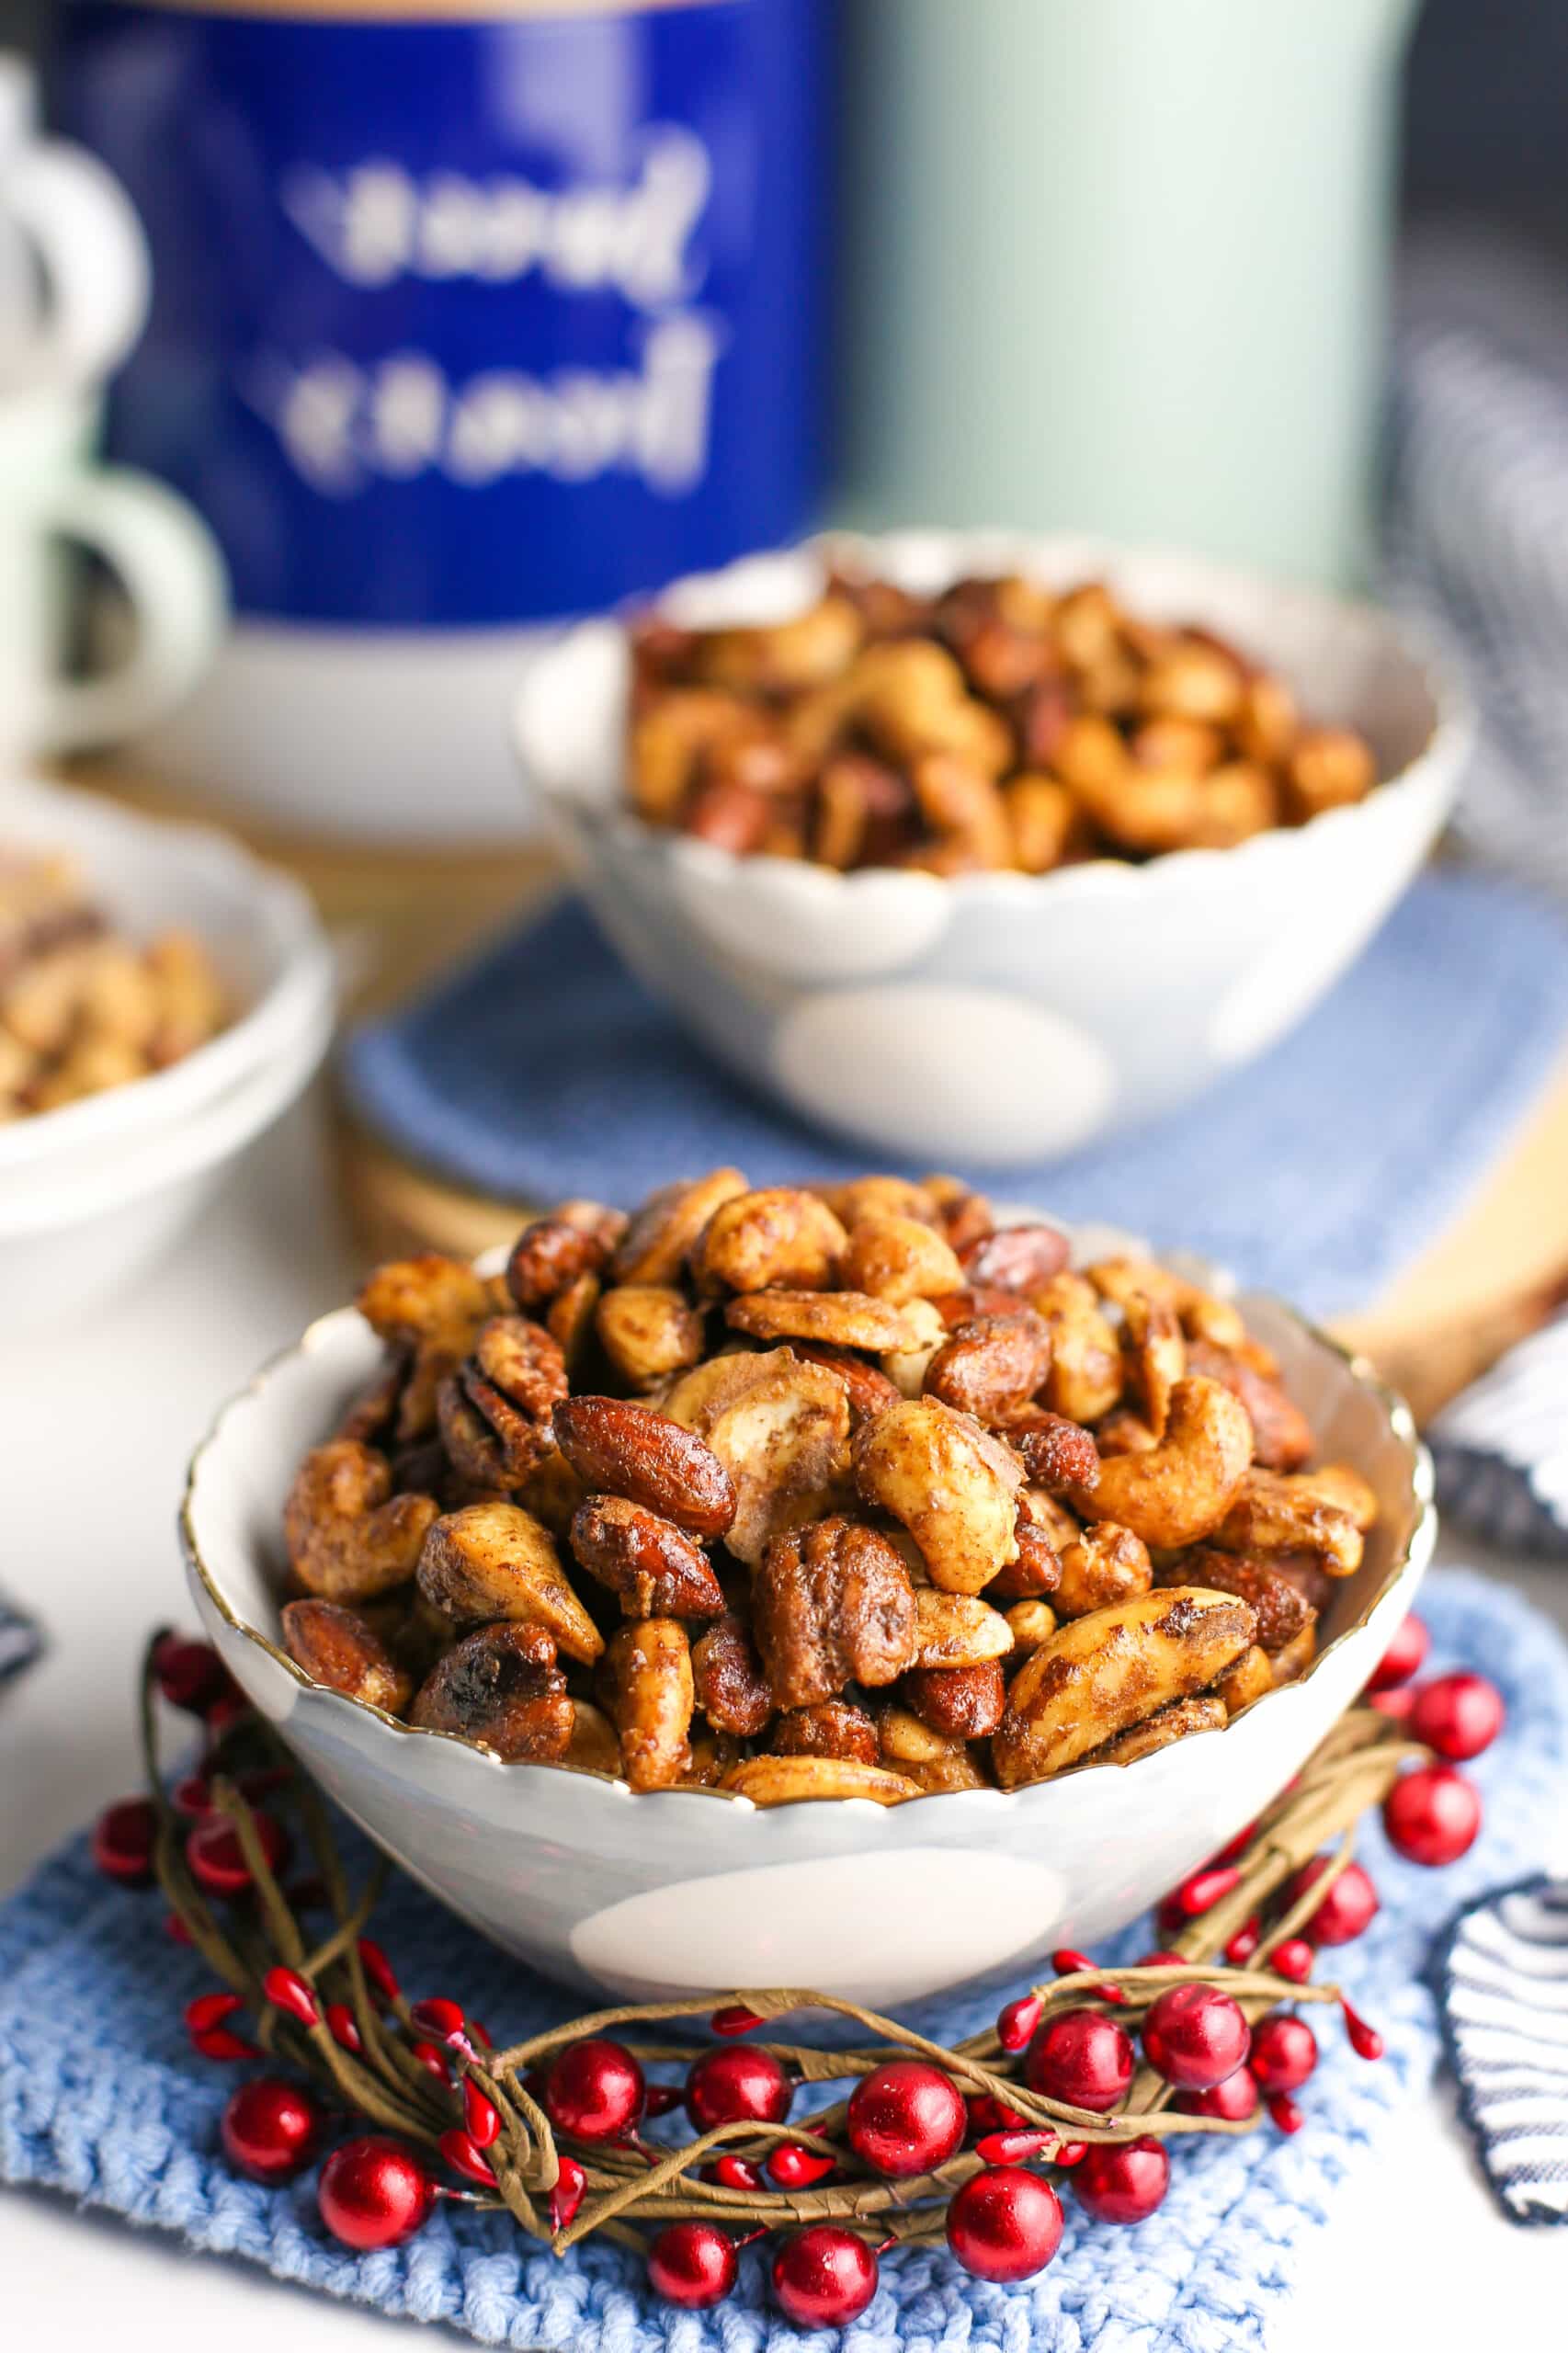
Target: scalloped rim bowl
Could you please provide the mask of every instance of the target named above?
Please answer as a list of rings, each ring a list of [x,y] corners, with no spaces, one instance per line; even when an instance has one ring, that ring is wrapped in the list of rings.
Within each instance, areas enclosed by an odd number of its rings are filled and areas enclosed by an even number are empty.
[[[1195,1736],[1126,1768],[1093,1767],[1021,1790],[926,1795],[890,1810],[858,1799],[758,1809],[746,1798],[702,1789],[636,1795],[621,1781],[551,1766],[504,1763],[452,1736],[416,1729],[308,1680],[278,1647],[282,1504],[297,1465],[379,1367],[381,1347],[353,1308],[324,1316],[226,1406],[193,1459],[180,1521],[191,1590],[202,1621],[236,1679],[334,1801],[418,1881],[493,1940],[558,1980],[619,1998],[799,1983],[878,2006],[913,2004],[977,1980],[1002,1979],[1062,1942],[1087,1947],[1127,1923],[1235,1833],[1280,1789],[1365,1685],[1411,1602],[1437,1538],[1430,1463],[1403,1401],[1278,1302],[1252,1296],[1240,1302],[1261,1337],[1277,1350],[1326,1456],[1353,1461],[1377,1488],[1384,1510],[1361,1570],[1336,1592],[1324,1645],[1305,1677],[1261,1699],[1221,1733]]]
[[[1176,1107],[1286,1034],[1340,976],[1407,885],[1444,823],[1471,733],[1471,712],[1450,671],[1387,613],[1189,556],[1123,551],[1092,539],[905,531],[868,539],[841,535],[677,584],[660,608],[691,625],[767,620],[810,603],[832,549],[915,590],[931,590],[965,573],[1020,568],[1055,585],[1102,576],[1140,613],[1209,623],[1287,675],[1315,718],[1360,725],[1372,740],[1384,782],[1363,802],[1225,850],[1184,850],[1139,866],[1103,858],[1039,876],[864,870],[846,875],[801,860],[743,857],[640,820],[627,809],[623,749],[631,658],[624,627],[603,620],[574,628],[529,666],[513,709],[519,763],[580,885],[626,961],[728,1065],[810,1120],[882,1152],[996,1167],[1058,1156]]]

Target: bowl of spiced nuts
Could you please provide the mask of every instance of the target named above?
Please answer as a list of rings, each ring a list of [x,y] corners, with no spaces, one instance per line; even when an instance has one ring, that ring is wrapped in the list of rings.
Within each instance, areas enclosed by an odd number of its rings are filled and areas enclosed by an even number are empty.
[[[1403,1403],[1288,1309],[1105,1229],[1071,1234],[940,1177],[757,1189],[727,1167],[661,1188],[631,1214],[576,1200],[526,1226],[510,1253],[474,1266],[434,1254],[383,1267],[226,1407],[193,1461],[181,1524],[196,1606],[233,1674],[331,1797],[408,1870],[491,1938],[556,1978],[624,1996],[796,1983],[878,2006],[917,2000],[1118,1929],[1236,1833],[1278,1791],[1366,1683],[1411,1600],[1435,1540],[1430,1468]]]
[[[7,1333],[80,1311],[133,1278],[200,1208],[226,1163],[301,1092],[327,1046],[335,992],[333,957],[304,892],[212,832],[154,821],[91,793],[16,779],[0,786],[0,1288]]]
[[[1060,1155],[1186,1102],[1288,1032],[1351,962],[1419,867],[1447,814],[1469,730],[1457,691],[1388,614],[1184,556],[1126,553],[1092,541],[926,532],[816,544],[683,583],[641,615],[574,628],[531,665],[514,710],[518,757],[582,889],[626,961],[723,1063],[806,1119],[881,1152],[996,1168]]]

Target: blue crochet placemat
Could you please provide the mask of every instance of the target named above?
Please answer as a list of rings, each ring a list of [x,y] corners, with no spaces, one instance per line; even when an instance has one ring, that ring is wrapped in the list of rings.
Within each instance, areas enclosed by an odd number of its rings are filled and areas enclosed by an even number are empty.
[[[234,2177],[216,2150],[216,2123],[236,2073],[196,2059],[179,2022],[182,2004],[210,1984],[197,1957],[166,1940],[158,1896],[114,1889],[97,1876],[80,1837],[56,1855],[0,1911],[0,2178],[47,2185],[180,2234],[190,2246],[259,2262],[278,2275],[398,2314],[450,2323],[485,2344],[578,2353],[1214,2353],[1259,2349],[1351,2177],[1373,2151],[1384,2120],[1435,2068],[1438,2040],[1432,1992],[1423,1976],[1434,1937],[1460,1904],[1537,1867],[1568,1770],[1568,1650],[1550,1625],[1503,1586],[1454,1571],[1433,1576],[1421,1600],[1438,1659],[1472,1665],[1495,1679],[1510,1703],[1507,1733],[1473,1768],[1489,1807],[1483,1836],[1460,1866],[1434,1874],[1397,1861],[1372,1829],[1361,1848],[1380,1885],[1384,1907],[1361,1942],[1333,1957],[1335,1972],[1388,2039],[1382,2064],[1358,2062],[1330,2021],[1323,2027],[1324,2063],[1303,2097],[1310,2121],[1293,2140],[1271,2131],[1177,2146],[1169,2197],[1157,2216],[1132,2232],[1088,2222],[1069,2197],[1061,2254],[1035,2280],[1010,2290],[971,2280],[943,2251],[913,2250],[885,2260],[877,2299],[848,2330],[801,2336],[767,2302],[760,2254],[745,2252],[737,2297],[709,2314],[677,2314],[647,2295],[635,2258],[612,2246],[586,2246],[561,2262],[523,2240],[506,2218],[446,2206],[406,2248],[358,2258],[328,2242],[316,2217],[311,2179],[269,2191]],[[377,1914],[376,1928],[411,1993],[449,1991],[506,2040],[573,2013],[577,2005],[495,1953],[407,1881],[399,1881]],[[951,2004],[940,2021],[949,2036],[977,2031],[1003,1998],[993,1995]],[[1145,1922],[1104,1957],[1132,1958],[1152,1940]]]
[[[1505,881],[1444,870],[1418,882],[1350,973],[1293,1036],[1190,1108],[1141,1132],[1034,1170],[955,1172],[1068,1218],[1104,1220],[1195,1250],[1324,1316],[1366,1305],[1453,1220],[1540,1094],[1568,1029],[1568,929],[1561,914]],[[578,904],[567,902],[504,938],[413,1006],[354,1034],[342,1064],[351,1103],[371,1128],[406,1156],[462,1185],[524,1203],[596,1193],[627,1203],[674,1176],[733,1161],[756,1183],[839,1179],[869,1165],[868,1154],[802,1124],[712,1064],[622,967]]]

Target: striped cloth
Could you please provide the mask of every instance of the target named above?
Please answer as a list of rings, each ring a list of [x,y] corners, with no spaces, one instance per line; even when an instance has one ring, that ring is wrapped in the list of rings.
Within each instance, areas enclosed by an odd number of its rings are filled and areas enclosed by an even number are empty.
[[[1509,1551],[1568,1556],[1568,1321],[1565,1316],[1519,1344],[1440,1415],[1427,1433],[1437,1468],[1439,1501],[1447,1517]]]
[[[1460,1914],[1438,1964],[1446,2046],[1460,2091],[1461,2109],[1476,2137],[1485,2176],[1506,2216],[1518,2223],[1560,2225],[1568,2222],[1568,1883],[1538,1879],[1499,1891]]]

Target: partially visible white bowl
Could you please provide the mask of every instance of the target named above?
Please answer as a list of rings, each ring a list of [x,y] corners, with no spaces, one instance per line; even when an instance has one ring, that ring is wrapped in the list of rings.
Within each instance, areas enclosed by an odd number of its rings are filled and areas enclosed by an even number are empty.
[[[1357,725],[1371,739],[1384,782],[1364,802],[1223,851],[1183,851],[1139,866],[1102,859],[1038,877],[869,870],[846,875],[802,861],[744,857],[635,818],[625,797],[624,745],[630,665],[626,631],[613,620],[583,624],[537,657],[514,704],[514,744],[574,874],[626,961],[731,1068],[810,1119],[882,1152],[996,1167],[1054,1157],[1173,1108],[1260,1052],[1301,1020],[1354,959],[1412,879],[1447,817],[1471,730],[1458,688],[1386,613],[1187,556],[1131,552],[1081,539],[915,532],[831,543],[881,575],[925,592],[969,573],[1020,569],[1057,585],[1101,576],[1140,614],[1209,624],[1287,676],[1316,719]],[[690,625],[764,620],[807,606],[820,588],[825,556],[816,546],[748,561],[678,586],[661,602]]]
[[[1284,1785],[1365,1685],[1413,1597],[1436,1540],[1431,1466],[1403,1403],[1277,1302],[1249,1297],[1241,1302],[1256,1334],[1274,1348],[1327,1457],[1352,1461],[1375,1486],[1383,1511],[1359,1573],[1335,1589],[1319,1656],[1300,1681],[1266,1696],[1221,1732],[1188,1739],[1127,1768],[1096,1767],[1011,1793],[990,1790],[920,1797],[890,1811],[860,1799],[758,1809],[746,1798],[704,1789],[634,1795],[624,1782],[547,1766],[509,1765],[449,1735],[419,1730],[308,1680],[279,1645],[283,1505],[298,1465],[381,1367],[381,1347],[354,1309],[326,1315],[225,1408],[192,1462],[181,1524],[198,1613],[236,1679],[330,1796],[415,1878],[494,1941],[559,1980],[617,1997],[807,1985],[881,2007],[915,2002],[975,1979],[1009,1975],[1059,1945],[1087,1947],[1128,1923],[1231,1837]]]
[[[190,928],[206,943],[239,1011],[222,1034],[166,1071],[0,1130],[0,1337],[77,1317],[133,1280],[167,1249],[213,1193],[226,1166],[304,1091],[330,1043],[336,995],[335,958],[308,898],[289,878],[263,866],[221,834],[144,818],[94,795],[36,782],[0,786],[0,845],[65,850],[78,862],[91,895],[135,938],[173,925]]]
[[[0,1126],[0,1205],[8,1199],[13,1172],[40,1173],[47,1161],[51,1182],[74,1159],[80,1165],[100,1166],[103,1147],[168,1126],[291,1048],[335,994],[333,956],[308,895],[290,877],[260,863],[225,835],[212,829],[152,819],[95,794],[40,780],[15,779],[0,783],[0,847],[65,853],[78,869],[87,896],[132,938],[143,939],[172,926],[199,933],[238,1012],[222,1032],[168,1069],[41,1115]]]

